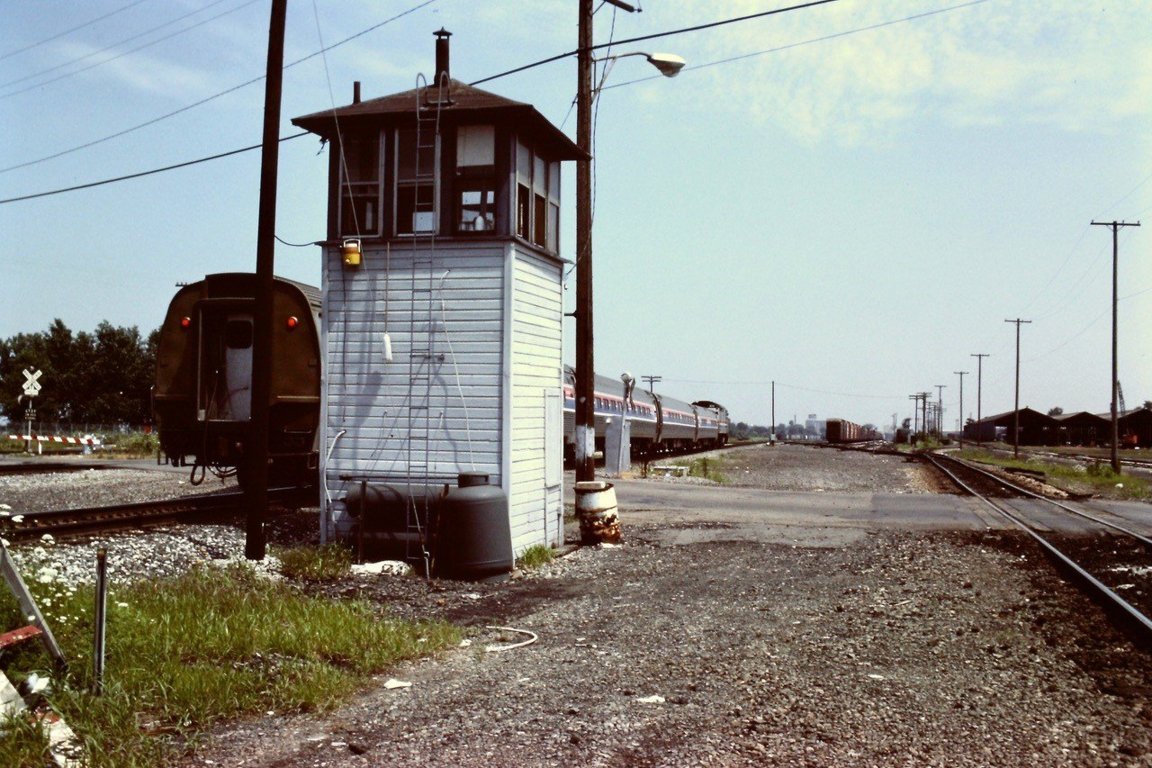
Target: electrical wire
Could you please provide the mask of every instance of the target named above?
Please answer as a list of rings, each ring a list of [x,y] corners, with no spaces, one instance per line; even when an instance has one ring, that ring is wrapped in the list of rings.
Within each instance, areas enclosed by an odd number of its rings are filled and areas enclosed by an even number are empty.
[[[115,139],[170,118],[253,84],[263,81],[267,75],[262,75],[152,119],[117,132],[56,153],[0,169],[0,174],[48,161]],[[334,44],[325,49],[319,50],[282,66],[282,72],[343,45],[368,33],[417,11],[438,0],[426,0],[419,4]]]
[[[127,175],[81,185],[0,200],[0,205],[94,187],[176,169],[260,148],[258,144],[186,162],[135,174]],[[0,168],[0,174],[23,167],[41,162],[92,146],[147,126],[259,81],[262,77],[241,84],[233,88],[121,132],[53,155],[6,168]],[[889,24],[912,20],[935,14],[970,6],[988,0],[975,0],[974,2],[904,18],[896,21],[848,31],[824,38],[818,38],[791,45],[686,68],[697,69],[736,61],[750,57],[868,30]],[[593,46],[593,50],[616,44],[623,44],[634,40],[673,35],[757,18],[782,12],[804,8],[823,3],[810,3],[678,30],[674,30],[645,37]],[[578,51],[569,51],[484,78],[470,82],[470,87],[574,56]],[[420,5],[324,49],[331,50],[376,28],[422,8],[435,0],[428,0]],[[606,90],[646,81],[655,78],[642,78],[602,87]],[[285,69],[323,52],[323,50],[285,66]],[[280,139],[284,141],[306,135],[302,133]],[[572,264],[565,275],[565,283],[573,268]],[[829,3],[835,0],[822,0]]]
[[[344,144],[327,57],[325,52],[322,60],[337,136],[339,152],[339,162],[343,179],[346,184],[353,217],[353,229],[357,238],[361,237],[360,224],[348,168],[347,158],[344,148]],[[321,52],[325,51],[317,3],[313,0],[312,4],[317,36]]]
[[[3,60],[61,38],[79,30],[95,24],[129,9],[146,1],[147,0],[135,0],[135,1],[107,13],[101,16],[68,29],[51,36],[16,49],[0,54],[0,60]]]
[[[319,243],[315,241],[307,243],[292,243],[285,240],[278,235],[274,235],[275,239],[283,245],[291,247],[312,247],[318,245]]]
[[[263,143],[240,148],[197,159],[150,170],[49,191],[10,198],[0,199],[0,204],[4,204],[33,199],[101,186],[127,180],[134,179],[191,166],[239,154],[261,148]],[[309,135],[307,130],[299,133],[280,138],[278,142],[282,143]]]
[[[90,70],[166,41],[242,9],[259,0],[248,0],[241,5],[176,31],[92,64],[28,86],[0,95],[1,100],[59,81]],[[105,47],[47,69],[0,84],[0,88],[5,88],[34,79],[99,55],[116,47],[188,18],[221,3],[226,0],[217,0],[204,7]]]

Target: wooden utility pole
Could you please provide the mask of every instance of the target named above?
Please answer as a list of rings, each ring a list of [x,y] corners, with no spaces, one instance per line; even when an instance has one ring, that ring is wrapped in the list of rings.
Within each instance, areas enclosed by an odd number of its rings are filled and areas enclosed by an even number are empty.
[[[942,390],[948,385],[932,385],[938,389],[938,398],[936,420],[936,428],[938,433],[941,438],[943,437],[943,431],[944,427],[943,422],[943,413]]]
[[[1119,474],[1121,470],[1119,455],[1118,406],[1118,321],[1117,307],[1118,301],[1118,228],[1129,226],[1141,226],[1139,221],[1133,223],[1116,221],[1108,222],[1091,221],[1092,225],[1111,227],[1113,233],[1112,308],[1112,336],[1111,433],[1111,465],[1114,472]]]
[[[776,438],[775,427],[776,427],[775,404],[775,381],[772,379],[771,386],[771,420],[772,422],[770,432],[770,444],[774,445]]]
[[[964,413],[963,406],[963,376],[969,373],[965,371],[954,371],[955,374],[959,375],[959,417],[958,421],[959,437],[959,447],[963,448]]]
[[[991,355],[985,353],[973,353],[969,355],[978,358],[978,394],[976,431],[977,435],[977,443],[978,447],[982,445],[982,383],[982,359]]]
[[[1020,370],[1020,326],[1023,324],[1029,324],[1033,321],[1018,319],[1012,320],[1005,320],[1006,323],[1014,323],[1016,326],[1016,364],[1014,414],[1014,433],[1013,438],[1014,458],[1018,458],[1019,436],[1019,392]]]
[[[576,329],[576,364],[574,392],[574,438],[576,482],[594,481],[595,424],[594,419],[594,378],[592,214],[592,133],[593,63],[592,58],[594,1],[579,0],[577,123],[577,146],[586,155],[577,161],[576,260],[577,292],[575,309]]]
[[[269,402],[271,398],[272,338],[272,305],[274,278],[274,245],[276,218],[276,202],[284,40],[287,0],[272,0],[267,60],[257,244],[256,284],[254,308],[253,360],[250,432],[245,451],[247,510],[245,557],[251,560],[263,560],[266,550],[264,525],[268,504],[268,462]]]

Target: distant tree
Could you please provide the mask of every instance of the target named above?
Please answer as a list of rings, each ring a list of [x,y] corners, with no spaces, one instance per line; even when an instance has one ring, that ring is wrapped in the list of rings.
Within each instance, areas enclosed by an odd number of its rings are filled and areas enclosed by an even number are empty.
[[[119,328],[103,321],[93,334],[82,332],[75,334],[57,318],[46,332],[18,334],[0,342],[0,411],[11,420],[22,419],[27,402],[22,397],[25,368],[41,370],[43,389],[34,402],[39,421],[95,422],[105,424],[140,424],[150,421],[150,391],[153,378],[158,331],[143,340],[137,328]]]
[[[1052,407],[1047,413],[1048,416],[1053,417],[1063,415],[1064,411],[1061,407]]]

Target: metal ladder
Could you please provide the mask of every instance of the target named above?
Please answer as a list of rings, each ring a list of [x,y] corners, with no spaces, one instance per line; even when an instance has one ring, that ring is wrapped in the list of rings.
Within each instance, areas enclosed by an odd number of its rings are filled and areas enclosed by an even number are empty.
[[[440,89],[437,88],[436,110],[424,109],[424,102],[428,89],[427,85],[417,89],[417,113],[415,174],[418,186],[414,203],[414,214],[427,213],[432,224],[427,245],[414,240],[411,282],[410,338],[407,441],[408,508],[406,517],[405,556],[408,561],[423,560],[426,572],[430,569],[427,526],[435,499],[432,489],[432,436],[433,432],[432,387],[444,357],[436,348],[435,277],[436,191],[435,176],[439,167],[437,144],[439,136]],[[429,149],[433,159],[429,169],[422,168],[421,159]],[[425,254],[419,253],[422,247],[428,248]]]

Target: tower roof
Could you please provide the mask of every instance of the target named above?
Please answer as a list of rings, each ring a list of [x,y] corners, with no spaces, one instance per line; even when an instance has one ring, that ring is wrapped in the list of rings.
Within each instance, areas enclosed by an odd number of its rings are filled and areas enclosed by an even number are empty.
[[[339,130],[353,129],[358,132],[370,127],[379,129],[414,126],[418,113],[425,117],[435,117],[438,109],[440,122],[452,125],[465,125],[483,123],[511,125],[520,133],[554,154],[558,160],[578,160],[587,158],[577,145],[529,104],[513,100],[466,84],[450,78],[444,88],[422,87],[293,118],[292,123],[329,140],[335,139]]]

